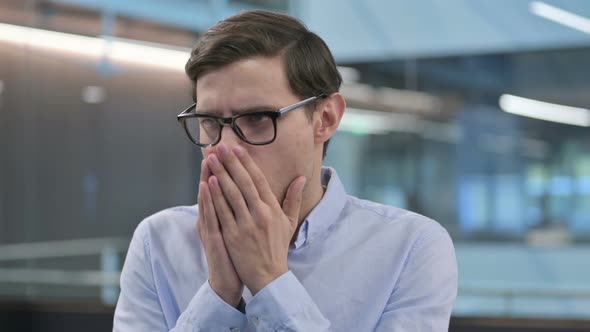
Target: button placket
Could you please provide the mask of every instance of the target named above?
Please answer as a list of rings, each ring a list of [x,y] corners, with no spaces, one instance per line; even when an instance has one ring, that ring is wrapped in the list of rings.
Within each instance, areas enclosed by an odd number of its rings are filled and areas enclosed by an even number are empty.
[[[249,315],[249,318],[253,323],[256,327],[257,326],[259,325],[259,320],[257,316],[251,315],[250,317]]]

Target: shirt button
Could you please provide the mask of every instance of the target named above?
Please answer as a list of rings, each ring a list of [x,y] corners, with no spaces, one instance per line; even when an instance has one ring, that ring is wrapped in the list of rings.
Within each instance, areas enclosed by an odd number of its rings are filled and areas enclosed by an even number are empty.
[[[233,327],[229,329],[231,330],[229,331],[234,332],[240,332],[240,329],[236,327]]]
[[[257,317],[253,315],[251,317],[250,315],[250,319],[257,327],[259,323],[259,321],[258,317]]]

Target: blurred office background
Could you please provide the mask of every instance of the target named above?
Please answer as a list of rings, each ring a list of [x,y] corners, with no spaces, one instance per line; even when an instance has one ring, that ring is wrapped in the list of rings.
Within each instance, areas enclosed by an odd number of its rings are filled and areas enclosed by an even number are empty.
[[[324,164],[336,167],[350,194],[416,211],[437,220],[450,232],[456,245],[460,274],[460,287],[450,331],[531,331],[543,328],[556,331],[590,330],[590,0],[415,0],[411,1],[301,0],[125,0],[0,0],[0,330],[108,330],[118,292],[118,276],[132,232],[144,217],[171,206],[195,204],[201,155],[184,135],[174,116],[191,103],[190,84],[182,71],[190,49],[205,28],[240,10],[262,8],[296,15],[329,43],[346,81],[342,88],[349,105],[340,130],[332,141]]]

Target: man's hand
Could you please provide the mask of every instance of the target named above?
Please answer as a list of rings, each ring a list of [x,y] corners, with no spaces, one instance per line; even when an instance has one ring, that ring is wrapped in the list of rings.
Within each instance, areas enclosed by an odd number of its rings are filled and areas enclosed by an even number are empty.
[[[241,298],[244,286],[237,273],[227,252],[210,192],[207,183],[210,175],[210,171],[205,160],[201,164],[201,178],[199,186],[198,206],[199,212],[197,226],[199,234],[205,250],[209,272],[209,282],[211,287],[222,300],[236,308]]]
[[[208,185],[217,217],[220,223],[226,248],[240,278],[253,295],[277,278],[288,271],[287,259],[290,241],[298,225],[303,190],[306,180],[304,176],[299,176],[291,182],[281,206],[272,192],[265,176],[243,148],[237,147],[230,151],[228,147],[222,143],[218,146],[219,158],[215,155],[209,155],[206,161],[213,175],[209,177]]]

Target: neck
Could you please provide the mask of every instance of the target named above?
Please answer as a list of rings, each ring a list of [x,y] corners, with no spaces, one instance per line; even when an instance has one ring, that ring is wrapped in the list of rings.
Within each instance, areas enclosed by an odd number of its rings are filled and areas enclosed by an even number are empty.
[[[296,240],[300,227],[309,214],[316,206],[322,198],[324,194],[324,189],[321,182],[321,169],[313,173],[311,178],[306,186],[305,185],[299,216],[298,224],[292,239],[291,244]]]

